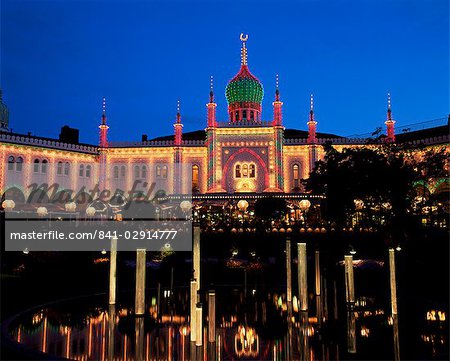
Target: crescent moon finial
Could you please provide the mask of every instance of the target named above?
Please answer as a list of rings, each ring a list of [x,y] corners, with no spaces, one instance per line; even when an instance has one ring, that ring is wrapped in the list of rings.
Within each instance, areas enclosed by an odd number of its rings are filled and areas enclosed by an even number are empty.
[[[241,33],[240,35],[240,39],[241,41],[246,42],[248,39],[248,34],[244,35],[244,33]]]

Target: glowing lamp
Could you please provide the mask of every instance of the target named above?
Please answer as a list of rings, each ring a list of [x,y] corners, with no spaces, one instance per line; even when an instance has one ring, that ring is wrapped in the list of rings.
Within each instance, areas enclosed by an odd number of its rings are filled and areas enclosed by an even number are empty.
[[[245,200],[240,200],[237,205],[240,211],[245,212],[247,209],[249,205],[249,203]]]
[[[187,213],[192,207],[192,205],[190,201],[186,200],[185,200],[180,203],[180,207],[184,213]]]
[[[87,208],[86,211],[86,215],[89,217],[93,217],[96,213],[96,211],[94,207],[91,206]]]
[[[72,213],[76,211],[76,203],[74,202],[70,202],[66,204],[65,203],[65,208],[66,212],[70,212]]]
[[[36,212],[39,217],[43,217],[47,215],[48,213],[48,211],[46,207],[38,207]]]
[[[15,202],[12,200],[6,200],[2,202],[2,208],[8,211],[10,211],[15,208]]]
[[[358,211],[362,210],[364,206],[364,202],[360,199],[356,199],[354,200],[355,208]]]
[[[299,202],[299,206],[302,211],[307,212],[309,209],[311,205],[311,202],[309,201],[310,200],[304,199]]]

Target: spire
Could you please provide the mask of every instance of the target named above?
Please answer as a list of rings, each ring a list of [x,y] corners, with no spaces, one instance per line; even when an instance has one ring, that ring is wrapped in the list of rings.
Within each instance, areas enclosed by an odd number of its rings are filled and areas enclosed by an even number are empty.
[[[387,121],[392,121],[391,103],[391,96],[389,92],[388,94],[388,100],[387,117]]]
[[[388,103],[387,114],[387,118],[385,122],[386,126],[386,141],[390,143],[395,142],[395,122],[392,118],[391,103],[391,96],[389,92],[388,94]]]
[[[315,121],[314,116],[314,98],[312,93],[310,96],[310,107],[309,120],[310,122],[314,122]]]
[[[106,119],[107,121],[106,112],[106,100],[104,96],[102,99],[102,110],[101,125],[99,126],[100,130],[100,136],[99,143],[100,147],[105,148],[108,146],[107,135],[107,134],[109,127],[107,124]]]
[[[307,122],[308,128],[308,143],[312,144],[317,142],[316,133],[316,128],[317,122],[315,121],[314,110],[314,101],[313,94],[311,94],[310,97],[310,104],[309,121]]]
[[[211,75],[210,78],[210,103],[214,103],[214,99],[213,82],[213,75]]]
[[[209,103],[206,104],[207,110],[207,126],[210,127],[215,127],[217,126],[216,119],[216,108],[217,104],[214,101],[213,79],[213,78],[212,74],[210,77],[210,99]]]
[[[277,73],[276,75],[276,82],[275,101],[273,102],[274,116],[273,125],[276,126],[282,126],[282,110],[283,102],[280,101],[279,82],[279,77]]]
[[[106,113],[106,101],[105,97],[103,97],[102,102],[102,125],[106,125],[106,118],[107,120]]]
[[[181,120],[180,107],[180,101],[178,98],[177,105],[177,113],[176,120],[177,124],[181,124]]]
[[[279,84],[279,76],[280,75],[276,74],[276,86],[275,97],[275,101],[280,101]]]
[[[174,125],[175,134],[174,138],[175,142],[175,146],[181,146],[182,144],[182,132],[183,124],[181,123],[180,104],[180,100],[178,100],[177,103],[177,109],[176,122]]]
[[[248,39],[248,35],[244,35],[244,33],[241,33],[240,36],[240,40],[242,41],[241,56],[241,65],[247,65],[247,52],[246,43]]]

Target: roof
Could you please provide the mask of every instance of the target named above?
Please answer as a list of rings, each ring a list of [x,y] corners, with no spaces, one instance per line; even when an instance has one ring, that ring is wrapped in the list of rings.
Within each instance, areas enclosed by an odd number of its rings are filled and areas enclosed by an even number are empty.
[[[405,142],[430,138],[449,135],[449,125],[445,125],[441,126],[430,128],[414,131],[404,133],[400,133],[396,135],[396,142]]]

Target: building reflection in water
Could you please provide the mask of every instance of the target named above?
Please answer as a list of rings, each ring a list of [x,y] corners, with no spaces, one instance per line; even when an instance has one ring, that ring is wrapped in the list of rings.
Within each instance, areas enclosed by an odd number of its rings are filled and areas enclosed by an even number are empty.
[[[220,293],[216,301],[216,314],[215,337],[213,341],[208,329],[208,312],[204,312],[203,346],[197,347],[190,339],[190,332],[188,315],[189,301],[185,294],[178,297],[179,306],[174,309],[163,309],[158,313],[156,302],[150,301],[145,317],[135,317],[132,309],[119,305],[111,305],[107,308],[86,305],[84,310],[80,311],[80,304],[42,309],[29,316],[24,316],[11,326],[10,333],[15,340],[34,350],[45,352],[51,355],[77,360],[202,360],[248,359],[295,360],[336,360],[342,358],[338,351],[345,352],[348,345],[344,344],[339,345],[339,341],[346,342],[323,334],[316,317],[309,317],[300,311],[295,297],[292,298],[292,310],[290,312],[285,294],[274,294],[242,304],[229,300],[220,306]],[[345,316],[350,321],[352,338],[364,347],[365,341],[375,336],[377,331],[376,324],[388,329],[392,327],[392,321],[384,311],[376,306],[372,299],[360,298],[355,301],[355,310]],[[437,335],[446,317],[443,311],[430,312],[426,316],[429,327],[422,337],[423,343],[432,344],[435,353],[447,343],[447,336]],[[241,295],[236,295],[237,299],[241,299]],[[160,321],[156,320],[160,314]]]

